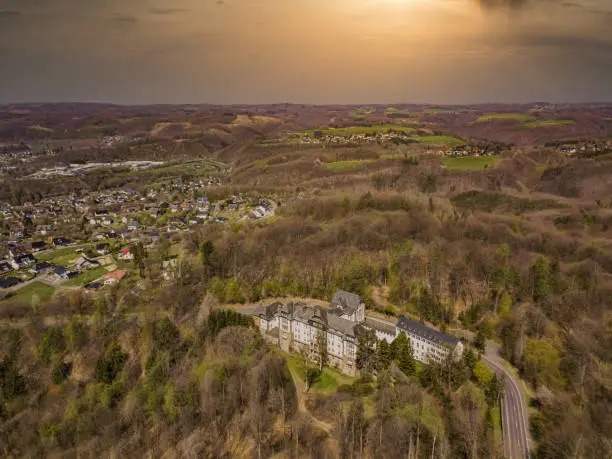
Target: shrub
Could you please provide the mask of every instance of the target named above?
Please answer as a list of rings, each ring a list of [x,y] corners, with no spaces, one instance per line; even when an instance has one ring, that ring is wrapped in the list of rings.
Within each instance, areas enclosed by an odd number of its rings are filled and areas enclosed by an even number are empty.
[[[112,384],[123,368],[124,365],[127,360],[127,355],[123,353],[118,345],[114,344],[101,356],[96,365],[95,372],[95,377],[97,381],[107,384]]]
[[[38,347],[39,358],[46,364],[50,363],[52,355],[62,353],[65,349],[65,339],[62,330],[58,327],[50,327],[46,329],[42,339]]]
[[[61,384],[70,374],[72,369],[72,365],[73,364],[69,363],[60,362],[54,366],[51,374],[52,380],[54,384]]]

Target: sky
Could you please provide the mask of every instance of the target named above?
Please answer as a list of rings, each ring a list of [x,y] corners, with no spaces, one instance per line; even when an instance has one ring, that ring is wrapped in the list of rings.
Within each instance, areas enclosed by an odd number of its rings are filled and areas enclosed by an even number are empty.
[[[493,102],[612,102],[612,0],[117,0],[0,0],[0,103],[25,102],[109,102],[123,104],[176,103],[254,104],[287,102],[317,104],[425,103],[450,104]]]

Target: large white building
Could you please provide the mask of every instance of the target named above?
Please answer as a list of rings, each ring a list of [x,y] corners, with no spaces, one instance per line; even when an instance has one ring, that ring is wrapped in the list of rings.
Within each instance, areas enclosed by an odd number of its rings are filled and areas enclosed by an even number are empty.
[[[452,352],[453,358],[459,358],[463,351],[463,344],[456,339],[401,316],[396,326],[385,322],[365,317],[365,305],[359,296],[345,291],[336,291],[329,308],[314,307],[303,303],[275,303],[265,306],[258,316],[260,329],[268,341],[278,346],[286,352],[315,352],[322,341],[327,347],[329,364],[348,374],[353,375],[357,374],[356,361],[358,340],[361,333],[368,329],[374,330],[378,340],[385,340],[390,343],[401,333],[406,333],[410,340],[416,359],[426,363],[432,360],[440,361]]]
[[[440,332],[436,330],[402,316],[396,325],[397,335],[404,332],[410,339],[415,359],[427,363],[433,360],[439,362],[443,360],[450,354],[455,359],[461,358],[463,351],[463,345],[458,339]]]
[[[337,291],[329,308],[314,307],[303,303],[275,303],[265,306],[264,310],[259,314],[259,322],[260,328],[267,340],[277,345],[286,352],[299,352],[303,350],[315,353],[322,340],[327,349],[329,364],[350,375],[355,375],[357,371],[355,363],[357,352],[358,335],[362,328],[365,317],[365,305],[359,296],[348,292]]]

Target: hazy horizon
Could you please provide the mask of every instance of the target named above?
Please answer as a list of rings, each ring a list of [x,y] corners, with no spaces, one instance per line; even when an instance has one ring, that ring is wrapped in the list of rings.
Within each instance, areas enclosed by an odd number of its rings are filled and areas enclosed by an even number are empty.
[[[604,0],[577,0],[560,3],[549,0],[338,0],[332,3],[321,0],[238,0],[178,1],[142,0],[126,4],[117,0],[101,0],[91,6],[75,0],[0,0],[0,59],[3,68],[0,104],[60,102],[108,103],[123,105],[177,104],[256,104],[289,103],[315,105],[528,103],[595,103],[612,101],[612,6]]]

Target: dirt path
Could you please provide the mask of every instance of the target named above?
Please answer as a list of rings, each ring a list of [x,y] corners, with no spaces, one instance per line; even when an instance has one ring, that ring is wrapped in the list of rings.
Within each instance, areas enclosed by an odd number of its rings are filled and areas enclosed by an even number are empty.
[[[306,404],[306,387],[304,383],[299,376],[290,370],[290,372],[293,378],[296,389],[296,393],[298,400],[298,411],[305,414],[307,416],[312,420],[312,423],[327,433],[331,433],[333,426],[326,422],[320,420],[312,415],[312,413],[307,409]]]

